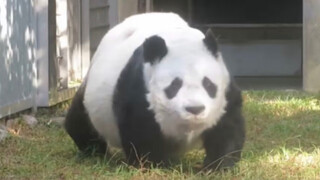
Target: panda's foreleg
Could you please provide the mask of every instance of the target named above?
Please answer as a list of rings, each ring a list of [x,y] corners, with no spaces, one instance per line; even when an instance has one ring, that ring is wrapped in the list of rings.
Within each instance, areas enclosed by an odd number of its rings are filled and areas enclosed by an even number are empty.
[[[241,156],[241,152],[243,145],[245,137],[244,122],[243,118],[241,114],[241,108],[235,108],[227,111],[218,124],[214,127],[210,129],[203,134],[203,139],[204,147],[206,152],[206,156],[204,162],[204,169],[211,170],[216,170],[228,168],[234,166],[236,162],[240,160]]]
[[[131,165],[142,167],[147,167],[151,165],[157,166],[158,165],[164,165],[168,159],[166,158],[166,154],[164,150],[164,143],[159,131],[157,127],[153,125],[147,125],[147,122],[143,123],[133,124],[122,124],[120,128],[122,133],[122,146],[127,158],[127,162]]]
[[[107,150],[107,144],[104,139],[100,136],[91,123],[88,113],[87,113],[83,103],[84,89],[85,89],[83,84],[79,89],[75,96],[73,100],[70,108],[67,114],[66,120],[64,125],[67,132],[73,140],[79,149],[86,154],[97,153],[105,154]]]

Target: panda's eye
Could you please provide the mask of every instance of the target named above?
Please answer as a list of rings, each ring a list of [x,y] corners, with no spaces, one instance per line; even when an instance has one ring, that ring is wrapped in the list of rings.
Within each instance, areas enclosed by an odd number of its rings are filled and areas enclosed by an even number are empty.
[[[167,88],[165,88],[165,91],[164,89],[166,95],[168,99],[173,99],[171,98],[175,97],[179,90],[182,86],[183,82],[180,78],[175,78]]]
[[[213,98],[216,96],[217,88],[217,86],[209,79],[210,78],[204,77],[202,81],[202,84],[204,88],[207,92],[210,97]]]

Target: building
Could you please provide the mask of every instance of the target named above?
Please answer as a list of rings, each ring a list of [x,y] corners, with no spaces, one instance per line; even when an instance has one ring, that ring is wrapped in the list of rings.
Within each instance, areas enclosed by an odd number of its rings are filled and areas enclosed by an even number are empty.
[[[312,92],[320,92],[320,50],[320,28],[318,24],[320,17],[320,0],[245,0],[241,1],[225,0],[87,0],[4,0],[0,5],[0,118],[28,108],[47,107],[71,98],[85,75],[89,66],[91,57],[98,45],[102,37],[109,29],[128,16],[134,14],[149,11],[172,11],[178,13],[188,21],[190,25],[198,28],[204,31],[212,27],[218,38],[228,67],[239,83],[248,88],[290,88],[301,89]]]

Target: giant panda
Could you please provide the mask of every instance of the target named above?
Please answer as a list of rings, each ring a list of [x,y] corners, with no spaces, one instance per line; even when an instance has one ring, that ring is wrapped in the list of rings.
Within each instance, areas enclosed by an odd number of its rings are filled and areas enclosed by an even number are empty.
[[[107,153],[110,146],[122,149],[126,156],[128,163],[134,165],[144,159],[154,164],[166,164],[172,159],[177,159],[184,153],[199,146],[205,149],[204,167],[211,169],[217,169],[231,167],[240,159],[245,137],[244,119],[242,115],[242,101],[241,92],[232,79],[225,65],[216,41],[211,31],[204,34],[200,31],[189,26],[184,20],[174,13],[147,13],[131,16],[107,32],[101,41],[93,57],[87,76],[78,90],[72,102],[65,121],[65,128],[81,152],[87,152],[93,149],[98,153]]]

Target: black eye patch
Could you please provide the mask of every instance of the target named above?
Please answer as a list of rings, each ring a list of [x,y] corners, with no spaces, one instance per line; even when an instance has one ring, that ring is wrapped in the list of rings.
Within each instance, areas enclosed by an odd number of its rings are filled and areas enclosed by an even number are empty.
[[[202,84],[204,88],[207,92],[208,94],[211,98],[215,98],[217,90],[217,86],[209,79],[210,78],[204,77],[202,81]]]
[[[171,98],[175,97],[179,90],[182,86],[183,82],[180,78],[175,78],[167,88],[165,88],[165,91],[164,89],[166,95],[168,99],[173,99]]]

